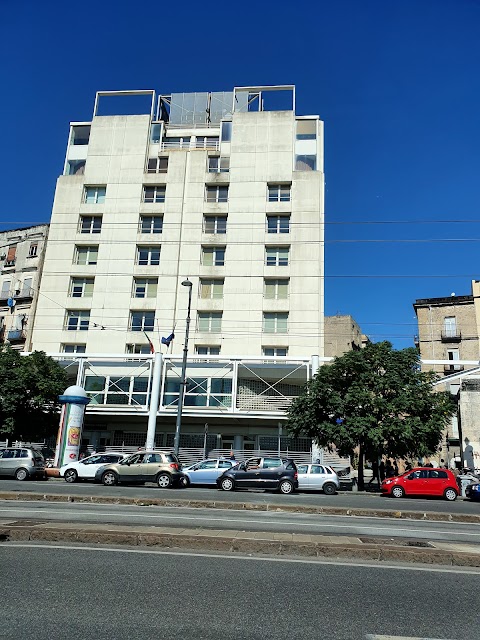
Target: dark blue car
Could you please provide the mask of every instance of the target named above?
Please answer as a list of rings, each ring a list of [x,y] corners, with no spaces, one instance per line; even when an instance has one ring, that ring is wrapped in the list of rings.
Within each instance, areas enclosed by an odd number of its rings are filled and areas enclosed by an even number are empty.
[[[476,483],[468,485],[465,489],[465,496],[471,500],[480,500],[480,483]]]

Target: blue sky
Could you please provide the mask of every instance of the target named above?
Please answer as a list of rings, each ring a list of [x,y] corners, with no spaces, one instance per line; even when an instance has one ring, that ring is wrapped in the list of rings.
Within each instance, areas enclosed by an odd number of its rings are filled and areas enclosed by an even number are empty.
[[[49,221],[56,179],[62,170],[69,121],[90,119],[96,90],[151,89],[164,92],[230,89],[239,85],[296,84],[298,114],[319,114],[325,122],[326,217],[326,314],[351,314],[373,340],[390,339],[396,347],[412,346],[416,325],[412,302],[417,298],[471,293],[470,279],[480,277],[477,249],[480,238],[480,37],[480,0],[339,0],[304,2],[181,3],[84,1],[77,3],[0,0],[0,75],[3,97],[0,106],[2,129],[0,229]]]

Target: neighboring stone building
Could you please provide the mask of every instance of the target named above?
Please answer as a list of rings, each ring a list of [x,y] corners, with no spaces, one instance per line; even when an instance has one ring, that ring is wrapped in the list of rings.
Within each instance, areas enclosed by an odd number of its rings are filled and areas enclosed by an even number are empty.
[[[417,315],[418,325],[418,333],[416,343],[420,351],[423,370],[433,370],[444,378],[436,387],[440,390],[448,390],[458,402],[458,411],[446,433],[442,445],[442,455],[445,460],[447,455],[459,454],[461,440],[465,465],[480,468],[480,343],[479,339],[480,323],[480,281],[472,281],[472,294],[468,295],[421,299],[416,300],[413,306]],[[446,440],[448,436],[450,450],[446,450]]]
[[[349,351],[363,348],[368,340],[366,336],[362,334],[361,329],[351,315],[336,315],[334,316],[325,316],[325,356],[332,357],[340,356]]]
[[[181,447],[202,447],[206,428],[209,448],[254,450],[277,448],[308,452],[311,443],[307,439],[289,440],[282,429],[286,409],[324,358],[324,209],[323,124],[319,117],[296,115],[294,86],[236,88],[231,92],[161,95],[157,100],[154,92],[99,92],[91,121],[71,123],[63,175],[58,178],[32,346],[56,355],[89,394],[85,436],[93,444],[144,444],[152,384],[151,342],[156,351],[164,350],[156,443],[171,447],[178,401],[180,368],[189,295],[192,292],[188,372]],[[99,115],[103,98],[114,100],[149,95],[152,104],[143,115]],[[291,100],[282,110],[267,110],[272,91]],[[168,348],[160,340],[174,331],[176,338]],[[181,286],[187,277],[194,287]]]
[[[0,296],[0,336],[1,342],[10,344],[12,348],[24,351],[29,351],[31,346],[31,337],[41,275],[45,245],[48,233],[48,224],[43,224],[29,227],[9,230],[0,232],[0,263],[1,273]]]

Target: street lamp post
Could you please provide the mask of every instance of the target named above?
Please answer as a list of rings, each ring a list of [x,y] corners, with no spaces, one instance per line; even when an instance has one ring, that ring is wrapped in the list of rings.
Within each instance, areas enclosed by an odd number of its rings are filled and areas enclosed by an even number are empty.
[[[187,311],[185,337],[182,362],[181,377],[177,412],[175,438],[174,441],[174,452],[178,457],[179,449],[182,414],[186,382],[186,375],[187,361],[190,317],[192,293],[192,282],[187,279],[180,284],[189,288],[188,307]]]

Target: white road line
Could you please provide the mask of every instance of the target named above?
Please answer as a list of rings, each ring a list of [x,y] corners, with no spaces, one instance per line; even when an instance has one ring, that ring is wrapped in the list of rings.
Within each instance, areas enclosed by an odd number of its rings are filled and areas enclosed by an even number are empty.
[[[33,548],[37,549],[79,551],[90,551],[114,553],[124,553],[145,555],[176,556],[186,557],[190,556],[205,558],[232,559],[240,561],[271,562],[302,564],[329,565],[352,567],[381,569],[435,573],[449,573],[454,574],[480,576],[480,569],[465,567],[440,567],[386,564],[385,563],[340,561],[319,559],[272,557],[231,554],[203,553],[194,552],[164,551],[149,549],[138,549],[82,546],[78,545],[70,545],[23,543],[4,542],[0,544],[0,548]]]
[[[162,519],[195,521],[206,520],[209,522],[226,522],[238,524],[285,525],[299,527],[315,527],[332,528],[354,530],[353,532],[360,530],[371,531],[369,530],[378,531],[390,532],[394,531],[396,535],[400,532],[431,534],[440,534],[460,536],[467,535],[480,537],[480,533],[445,531],[423,529],[397,528],[373,526],[355,525],[341,525],[335,524],[292,522],[279,520],[275,521],[246,519],[201,517],[158,514],[142,514],[141,517],[148,519]],[[45,516],[56,513],[61,514],[65,514],[65,510],[53,510],[32,509],[20,511],[21,514],[30,513],[40,513]],[[117,518],[122,517],[122,514],[109,512],[89,512],[88,515],[113,517]],[[69,510],[67,514],[83,516],[86,515],[84,511],[75,511]],[[12,513],[12,509],[0,509],[0,513],[3,512]],[[123,515],[131,515],[129,512]]]
[[[437,639],[422,637],[411,637],[401,636],[381,635],[367,634],[365,637],[366,640],[439,640]]]

